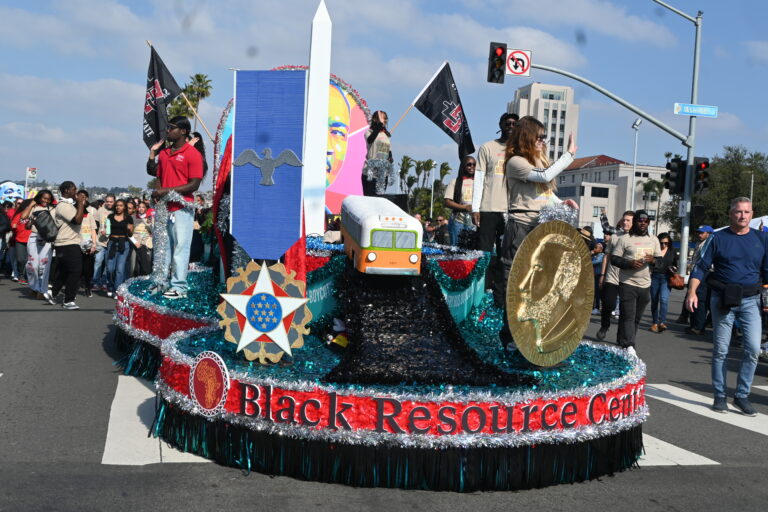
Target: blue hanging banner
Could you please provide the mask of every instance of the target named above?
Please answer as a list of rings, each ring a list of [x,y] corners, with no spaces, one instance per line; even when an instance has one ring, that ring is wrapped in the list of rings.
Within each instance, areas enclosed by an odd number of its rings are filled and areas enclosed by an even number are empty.
[[[302,179],[306,71],[236,71],[232,183],[231,233],[251,258],[277,260],[301,237]]]

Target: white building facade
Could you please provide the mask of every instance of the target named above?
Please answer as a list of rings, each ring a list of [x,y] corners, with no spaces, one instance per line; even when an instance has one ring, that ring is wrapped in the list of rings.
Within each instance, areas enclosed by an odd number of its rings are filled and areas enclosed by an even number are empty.
[[[574,100],[574,90],[570,87],[535,82],[516,90],[514,100],[508,103],[507,112],[518,114],[521,118],[525,116],[533,116],[544,124],[548,140],[549,157],[552,162],[567,151],[568,137],[571,133],[577,138],[579,114],[579,107]]]
[[[589,225],[596,229],[596,236],[599,232],[600,213],[604,209],[611,225],[615,224],[625,210],[632,210],[632,197],[630,193],[632,188],[633,168],[631,164],[603,155],[578,158],[557,178],[558,196],[562,199],[573,199],[579,206],[579,226]],[[670,198],[668,190],[663,188],[660,196],[655,192],[644,192],[644,185],[651,180],[663,182],[667,171],[665,167],[644,165],[637,165],[634,180],[634,209],[645,209],[652,220],[650,228],[653,233],[669,232],[670,226],[659,218],[657,229],[656,219],[662,207]]]

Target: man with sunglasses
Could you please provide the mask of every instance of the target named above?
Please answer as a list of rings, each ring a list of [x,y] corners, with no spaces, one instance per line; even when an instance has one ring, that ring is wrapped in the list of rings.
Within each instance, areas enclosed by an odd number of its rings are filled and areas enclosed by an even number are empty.
[[[478,151],[474,178],[471,209],[473,221],[477,227],[478,249],[487,252],[494,252],[491,263],[488,268],[487,285],[494,289],[494,296],[499,306],[503,307],[504,272],[500,263],[501,241],[506,225],[505,216],[508,210],[508,197],[505,172],[506,143],[515,124],[519,119],[519,115],[505,112],[499,119],[499,137],[483,144]]]
[[[170,120],[167,129],[167,139],[172,145],[161,150],[165,141],[161,141],[151,147],[147,166],[147,174],[158,177],[159,187],[152,194],[152,198],[157,200],[174,191],[183,196],[186,205],[168,201],[167,209],[171,214],[167,227],[170,246],[164,262],[158,262],[165,267],[165,277],[171,271],[170,289],[163,294],[168,299],[186,298],[188,288],[187,277],[194,222],[193,194],[200,186],[204,173],[202,155],[192,144],[188,144],[192,127],[186,117],[177,116]],[[158,161],[154,161],[157,153]],[[161,229],[162,225],[155,228]]]
[[[628,234],[619,238],[613,248],[611,254],[611,264],[619,268],[619,287],[620,309],[619,325],[617,343],[631,354],[636,356],[635,347],[635,340],[640,320],[650,300],[651,270],[657,258],[661,258],[661,249],[657,238],[649,234],[648,230],[650,218],[646,210],[637,210],[633,218],[632,227]]]

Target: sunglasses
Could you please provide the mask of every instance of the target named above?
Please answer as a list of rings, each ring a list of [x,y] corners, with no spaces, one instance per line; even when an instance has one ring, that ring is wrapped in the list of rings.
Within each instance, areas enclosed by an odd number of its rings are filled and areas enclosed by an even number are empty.
[[[537,138],[537,140],[544,142],[546,141],[546,135],[539,135]]]
[[[469,166],[475,167],[476,165],[477,164],[473,162],[469,162],[464,165],[467,167],[471,167]]]
[[[660,242],[660,245],[669,245],[669,243],[667,242]]]
[[[172,131],[179,128],[177,127],[179,126],[169,124],[167,127],[167,131]]]

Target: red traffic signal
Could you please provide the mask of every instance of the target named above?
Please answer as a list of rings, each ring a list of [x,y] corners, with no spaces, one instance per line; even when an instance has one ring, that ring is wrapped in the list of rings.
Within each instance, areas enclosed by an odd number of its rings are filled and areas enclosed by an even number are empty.
[[[709,171],[710,163],[708,158],[704,157],[694,157],[694,191],[699,193],[704,191],[709,185]]]
[[[503,84],[505,77],[505,69],[506,63],[507,45],[503,43],[490,42],[490,47],[488,64],[487,79],[488,83],[494,83]]]

